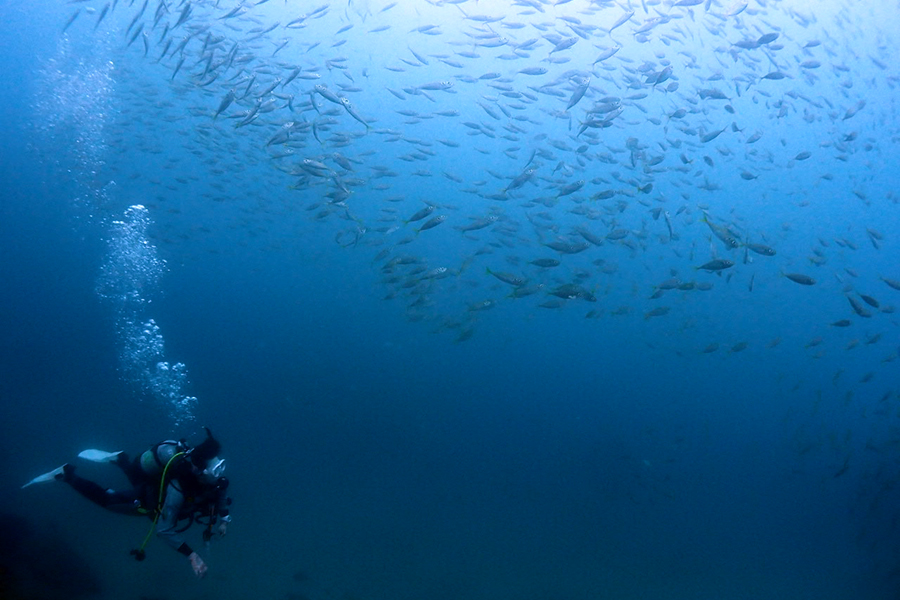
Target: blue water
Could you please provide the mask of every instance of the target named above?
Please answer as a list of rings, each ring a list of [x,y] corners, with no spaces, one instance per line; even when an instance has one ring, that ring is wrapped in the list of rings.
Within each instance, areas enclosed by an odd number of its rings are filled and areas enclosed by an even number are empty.
[[[89,2],[0,3],[4,82],[0,89],[0,266],[2,461],[0,592],[14,598],[534,599],[874,599],[898,597],[897,450],[900,439],[897,292],[883,280],[900,281],[895,160],[898,135],[896,6],[862,2],[639,3],[361,2],[326,4],[274,0],[257,5],[232,0],[177,2]],[[85,447],[136,453],[166,437],[200,440],[205,425],[222,441],[235,504],[229,536],[204,547],[196,530],[189,538],[211,567],[198,582],[181,556],[153,541],[143,564],[128,557],[150,523],[103,512],[58,483],[18,489],[26,480],[68,461],[105,486],[125,485],[115,472],[74,458]],[[605,240],[576,254],[558,253],[546,243],[586,243],[579,227]],[[313,88],[317,83],[348,99],[364,124]],[[696,269],[714,258],[735,263],[719,273]],[[779,39],[751,49],[734,45],[769,33]],[[583,77],[591,77],[585,97],[565,111]],[[774,248],[774,257],[747,251],[750,242]],[[738,238],[732,249],[702,219],[706,213],[718,233]],[[302,77],[262,93],[301,66]],[[429,203],[436,209],[421,221],[405,222]],[[539,257],[560,260],[552,269],[528,264]],[[688,289],[655,291],[673,277]],[[798,285],[784,274],[811,276],[814,285]],[[475,231],[459,229],[486,217],[496,218]],[[632,10],[635,16],[609,34],[617,18]],[[621,47],[613,57],[591,64],[614,44]],[[214,116],[230,89],[236,100]],[[583,121],[610,120],[579,133]],[[703,98],[714,87],[728,99]],[[417,232],[436,215],[446,221]],[[550,52],[568,36],[575,45]],[[848,296],[871,315],[857,315]]]

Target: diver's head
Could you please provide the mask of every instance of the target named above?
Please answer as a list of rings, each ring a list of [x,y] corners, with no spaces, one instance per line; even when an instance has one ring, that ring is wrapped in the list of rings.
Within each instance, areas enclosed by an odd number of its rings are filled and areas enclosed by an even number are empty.
[[[208,438],[190,450],[189,455],[192,463],[200,469],[206,468],[208,462],[217,456],[221,449],[221,445],[212,435],[208,427],[204,427]]]
[[[201,443],[192,449],[189,454],[191,462],[199,472],[198,476],[203,483],[214,484],[223,475],[225,468],[225,460],[217,456],[221,450],[221,445],[212,435],[209,428],[204,427],[208,437]]]

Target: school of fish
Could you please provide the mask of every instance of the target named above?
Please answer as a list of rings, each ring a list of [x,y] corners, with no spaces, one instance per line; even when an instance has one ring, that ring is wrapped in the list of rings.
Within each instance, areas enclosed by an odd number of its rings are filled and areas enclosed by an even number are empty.
[[[810,324],[815,330],[862,329],[847,345],[876,344],[886,334],[896,340],[895,295],[900,293],[900,269],[861,279],[854,258],[896,242],[875,220],[810,227],[821,199],[839,194],[848,206],[897,212],[897,198],[879,187],[879,170],[889,163],[874,123],[892,118],[891,108],[872,97],[889,97],[899,84],[890,41],[853,53],[865,29],[862,8],[847,2],[821,22],[815,7],[768,0],[515,1],[424,0],[420,3],[360,1],[318,4],[273,0],[72,0],[72,12],[59,18],[62,38],[94,37],[115,55],[120,101],[111,148],[148,156],[147,173],[109,172],[110,179],[148,182],[161,192],[144,204],[186,218],[158,237],[175,245],[179,236],[208,234],[215,224],[190,222],[191,206],[166,199],[186,192],[203,206],[220,204],[230,223],[265,237],[266,220],[300,217],[317,225],[376,272],[382,288],[375,293],[400,305],[408,317],[461,342],[474,338],[485,312],[520,306],[530,314],[573,310],[589,320],[634,319],[638,329],[669,320],[674,336],[712,294],[738,312],[747,298],[807,296],[798,302],[841,302],[832,321]],[[716,339],[693,350],[699,354],[741,351],[756,341]],[[178,144],[196,163],[170,158],[166,144]],[[884,349],[883,365],[898,358],[895,346]],[[823,355],[827,345],[809,342],[803,346]]]

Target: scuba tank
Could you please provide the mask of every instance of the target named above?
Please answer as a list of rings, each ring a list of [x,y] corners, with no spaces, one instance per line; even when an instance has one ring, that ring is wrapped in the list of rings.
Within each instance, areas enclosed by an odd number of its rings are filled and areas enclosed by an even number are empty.
[[[143,453],[140,458],[140,465],[146,475],[153,477],[157,477],[161,475],[163,470],[172,458],[180,452],[183,452],[188,448],[183,441],[165,440],[155,445]]]

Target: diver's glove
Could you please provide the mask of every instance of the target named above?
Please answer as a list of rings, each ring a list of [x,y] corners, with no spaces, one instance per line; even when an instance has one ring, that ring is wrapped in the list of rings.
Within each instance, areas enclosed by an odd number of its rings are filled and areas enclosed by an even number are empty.
[[[198,578],[202,578],[205,574],[208,568],[207,566],[200,556],[195,553],[197,552],[193,552],[188,556],[193,570],[195,574]]]

